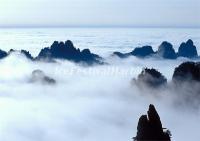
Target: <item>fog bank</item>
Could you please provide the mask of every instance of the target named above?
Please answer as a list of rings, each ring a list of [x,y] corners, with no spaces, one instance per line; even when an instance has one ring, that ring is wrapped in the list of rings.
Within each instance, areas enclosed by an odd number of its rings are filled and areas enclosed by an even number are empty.
[[[58,63],[52,63],[32,62],[19,54],[13,54],[0,61],[0,114],[0,140],[9,141],[56,141],[54,140],[64,141],[68,140],[75,141],[79,140],[88,141],[96,140],[97,141],[105,141],[116,140],[120,141],[129,140],[136,135],[136,131],[138,119],[142,114],[146,114],[147,107],[151,103],[155,105],[160,116],[163,124],[167,128],[172,132],[172,140],[182,140],[180,141],[194,140],[200,138],[198,122],[200,118],[200,110],[191,108],[184,104],[177,106],[176,104],[177,96],[181,96],[181,90],[172,89],[167,87],[164,89],[154,90],[146,88],[142,89],[131,83],[132,79],[137,77],[144,67],[153,68],[157,69],[165,75],[170,83],[174,68],[187,59],[180,58],[176,60],[139,59],[134,57],[122,60],[115,58],[109,58],[106,60],[110,65],[93,66],[88,68],[72,63],[68,61],[58,60]],[[38,84],[39,83],[29,83],[32,71],[36,69],[41,69],[45,74],[54,78],[57,82],[55,86]]]

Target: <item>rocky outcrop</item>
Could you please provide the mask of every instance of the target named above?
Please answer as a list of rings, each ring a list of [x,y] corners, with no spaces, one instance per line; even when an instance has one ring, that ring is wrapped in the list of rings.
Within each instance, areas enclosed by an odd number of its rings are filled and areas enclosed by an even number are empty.
[[[157,55],[166,59],[176,59],[177,57],[177,56],[173,47],[171,43],[164,41],[159,47],[157,53]]]
[[[24,50],[19,51],[24,55],[25,55],[25,57],[31,60],[34,60],[34,57],[29,53],[31,52]]]
[[[18,52],[25,56],[26,58],[32,60],[33,62],[34,58],[32,55],[31,55],[29,51],[23,50],[17,51],[19,50],[9,49],[11,50],[7,53],[10,54],[16,52]]]
[[[56,80],[53,80],[55,79],[48,77],[50,76],[46,76],[44,72],[41,70],[34,70],[32,73],[30,81],[32,83],[37,83],[48,84],[52,84],[50,85],[55,84],[56,84]]]
[[[175,69],[173,76],[172,81],[174,85],[173,86],[177,94],[176,96],[177,96],[176,102],[178,106],[186,106],[195,109],[199,109],[200,103],[200,65],[199,61],[198,63],[194,62],[186,62],[184,63],[183,63],[176,68]]]
[[[70,40],[69,40],[64,43],[65,42],[60,42],[56,41],[52,44],[50,48],[49,47],[42,49],[36,59],[39,60],[46,60],[61,59],[65,59],[76,62],[83,62],[89,64],[97,63],[100,64],[102,63],[102,58],[99,56],[95,54],[91,53],[89,49],[85,49],[81,51],[79,50],[81,49],[76,49],[73,44]]]
[[[194,46],[193,42],[190,38],[186,43],[183,42],[180,46],[178,50],[178,56],[190,58],[194,58],[198,56],[196,46]]]
[[[176,68],[175,68],[173,76],[173,81],[177,81],[176,82],[178,81],[179,83],[192,81],[196,81],[200,82],[200,63],[190,62],[186,62],[184,63],[183,63]]]
[[[137,84],[144,85],[149,87],[156,88],[162,86],[163,86],[167,83],[167,79],[162,74],[156,70],[152,68],[152,69],[145,68],[138,76],[137,80]]]
[[[139,47],[135,48],[132,52],[127,53],[115,52],[114,51],[113,56],[117,56],[121,58],[126,58],[130,56],[134,56],[142,58],[146,57],[151,56],[161,57],[165,59],[176,59],[178,57],[182,57],[193,58],[198,57],[198,55],[196,47],[191,39],[189,39],[186,43],[182,43],[179,48],[178,53],[176,53],[174,49],[172,44],[166,41],[162,42],[163,43],[159,46],[157,51],[155,53],[153,50],[151,46],[147,46]]]
[[[139,47],[134,49],[130,54],[137,57],[145,57],[153,55],[155,53],[152,48],[151,46],[142,46],[144,47]]]
[[[6,57],[7,57],[8,54],[6,54],[8,53],[0,49],[0,59],[2,59]]]
[[[22,50],[18,51],[11,49],[8,53],[4,51],[0,50],[0,59],[1,59],[9,55],[10,53],[15,52],[19,52],[29,59],[33,61],[38,61],[57,62],[54,60],[58,59],[62,59],[72,61],[76,63],[84,63],[89,65],[96,64],[105,64],[103,61],[103,57],[102,59],[99,55],[92,53],[91,53],[89,49],[85,49],[81,51],[79,48],[76,49],[73,44],[70,40],[69,40],[64,43],[64,42],[53,41],[55,42],[49,47],[43,48],[35,59],[33,56],[28,52],[30,51]],[[165,59],[175,59],[180,56],[183,57],[193,58],[198,57],[197,51],[191,39],[190,39],[185,43],[183,43],[180,45],[178,53],[175,52],[171,43],[165,41],[161,44],[156,52],[154,52],[151,46],[147,46],[139,47],[136,48],[132,51],[128,53],[115,52],[111,55],[113,56],[117,56],[121,58],[126,58],[130,56],[134,56],[138,57],[143,58],[151,56],[163,57]]]
[[[148,110],[147,115],[142,115],[139,120],[137,128],[137,133],[136,137],[132,138],[135,140],[133,141],[170,141],[170,140],[171,132],[170,134],[169,130],[165,131],[163,131],[164,127],[163,129],[162,124],[159,116],[154,106],[155,105],[150,105]]]
[[[144,47],[139,47],[135,48],[132,52],[127,53],[115,52],[113,54],[114,56],[118,56],[120,58],[126,58],[130,56],[134,56],[142,58],[153,55],[154,53],[155,55],[155,53],[152,48],[151,46],[142,46]]]
[[[76,49],[73,44],[70,40],[69,40],[64,43],[64,42],[53,41],[55,42],[50,46],[52,47],[47,47],[41,50],[38,56],[35,58],[28,52],[30,51],[22,50],[18,51],[18,50],[11,49],[8,53],[4,51],[0,50],[0,59],[4,58],[5,57],[14,52],[18,52],[22,54],[27,58],[33,61],[41,61],[43,60],[52,62],[56,62],[55,59],[64,59],[78,63],[84,63],[90,65],[97,63],[95,64],[104,64],[103,62],[103,58],[95,54],[91,53],[89,49],[83,49],[81,52],[80,49]]]
[[[130,56],[130,53],[123,53],[119,52],[115,52],[111,55],[114,56],[116,56],[120,58],[126,58]]]

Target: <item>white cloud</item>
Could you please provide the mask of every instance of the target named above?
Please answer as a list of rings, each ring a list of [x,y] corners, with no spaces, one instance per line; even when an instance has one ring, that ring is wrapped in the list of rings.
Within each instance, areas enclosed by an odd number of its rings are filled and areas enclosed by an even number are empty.
[[[104,75],[92,75],[89,73],[83,73],[67,74],[65,70],[72,68],[83,70],[88,69],[74,64],[67,61],[61,61],[57,64],[51,63],[34,63],[30,62],[23,57],[14,54],[5,59],[1,60],[0,71],[1,82],[0,93],[0,140],[9,141],[56,141],[54,140],[64,141],[68,140],[75,141],[79,140],[90,141],[103,141],[117,140],[119,141],[130,140],[136,133],[138,119],[141,114],[145,114],[149,104],[152,103],[156,106],[164,126],[172,130],[173,140],[179,140],[183,141],[200,138],[198,132],[200,128],[197,123],[200,115],[197,109],[197,115],[181,108],[176,108],[173,103],[175,92],[169,89],[161,90],[156,93],[164,96],[158,97],[153,96],[156,92],[145,90],[142,91],[138,88],[130,84],[131,79],[137,76],[144,66],[155,67],[170,79],[173,72],[173,68],[184,60],[171,61],[163,60],[158,61],[150,59],[142,60],[132,57],[125,60],[107,60],[113,65],[109,66],[100,66],[92,67],[91,69],[105,70],[113,66],[120,69],[132,69],[134,66],[134,72],[126,76],[118,74]],[[57,80],[57,85],[51,86],[27,83],[33,69],[40,69],[50,76]],[[188,136],[183,136],[186,132]],[[9,74],[5,71],[10,70]]]

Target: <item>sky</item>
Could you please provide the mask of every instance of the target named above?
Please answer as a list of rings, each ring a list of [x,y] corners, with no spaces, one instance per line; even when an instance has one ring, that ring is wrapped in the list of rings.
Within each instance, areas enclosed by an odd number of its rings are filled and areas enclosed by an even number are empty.
[[[161,26],[184,27],[200,27],[200,0],[134,0],[0,0],[0,26],[8,27],[11,26]]]

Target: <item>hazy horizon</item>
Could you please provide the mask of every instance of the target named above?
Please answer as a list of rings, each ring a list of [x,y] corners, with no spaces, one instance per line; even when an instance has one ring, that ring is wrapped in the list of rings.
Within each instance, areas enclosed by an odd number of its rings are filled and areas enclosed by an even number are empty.
[[[17,28],[21,29],[26,28],[24,29],[29,28],[39,28],[37,29],[44,28],[53,28],[55,29],[64,28],[68,29],[66,28],[89,28],[87,29],[94,28],[99,29],[103,28],[107,29],[106,28],[110,29],[108,28],[117,28],[115,29],[119,28],[120,30],[120,28],[124,29],[128,28],[133,29],[154,29],[155,28],[160,29],[158,28],[163,29],[161,28],[166,29],[175,29],[173,28],[182,29],[199,29],[200,27],[200,26],[128,26],[124,25],[118,26],[112,25],[114,26],[108,25],[103,26],[97,25],[71,25],[55,26],[51,25],[53,26],[44,26],[46,25],[40,26],[34,25],[20,26],[14,25],[16,26],[0,26],[1,29],[16,28],[17,30]]]

